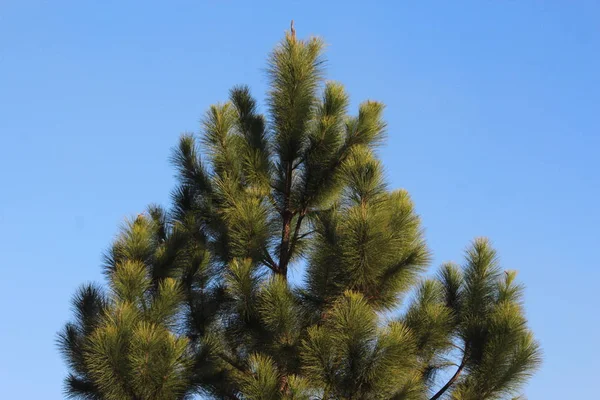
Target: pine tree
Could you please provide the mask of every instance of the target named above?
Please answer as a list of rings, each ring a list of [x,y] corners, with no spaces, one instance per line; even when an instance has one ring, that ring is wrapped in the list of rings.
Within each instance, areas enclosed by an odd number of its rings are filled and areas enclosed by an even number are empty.
[[[476,239],[467,250],[463,267],[446,263],[435,278],[421,278],[431,259],[419,218],[406,190],[389,190],[375,149],[383,142],[386,129],[381,102],[362,102],[355,117],[348,114],[349,98],[342,85],[324,81],[323,43],[320,39],[297,40],[293,27],[268,58],[268,114],[264,117],[246,85],[231,89],[228,102],[213,105],[204,116],[200,141],[192,134],[183,135],[172,156],[179,182],[172,196],[174,205],[167,211],[155,205],[125,225],[107,253],[104,268],[109,288],[86,285],[73,297],[74,318],[59,335],[59,345],[71,371],[66,381],[66,393],[70,398],[152,400],[191,398],[196,395],[225,399],[273,400],[278,399],[499,399],[514,396],[540,364],[540,349],[527,326],[522,303],[523,287],[515,282],[515,271],[501,271],[497,256],[487,239]],[[292,265],[304,266],[304,278],[295,284],[287,280]]]

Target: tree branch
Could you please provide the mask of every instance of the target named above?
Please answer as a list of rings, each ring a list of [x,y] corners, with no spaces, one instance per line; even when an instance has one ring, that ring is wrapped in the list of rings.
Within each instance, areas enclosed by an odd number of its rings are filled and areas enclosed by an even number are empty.
[[[306,214],[306,209],[299,214],[295,228],[293,237],[292,238],[289,251],[288,254],[288,263],[292,255],[296,244],[299,239],[299,233],[301,226],[302,221],[304,217]]]
[[[247,373],[247,370],[245,369],[238,363],[230,357],[222,352],[219,352],[218,355],[220,358],[239,371],[245,374]]]
[[[302,239],[316,232],[316,230],[312,230],[307,232],[306,232],[298,237],[298,239]]]
[[[279,269],[279,267],[275,261],[274,261],[269,252],[267,248],[263,248],[263,251],[265,258],[263,261],[264,264],[272,270],[272,271],[277,273]]]
[[[292,170],[295,170],[304,162],[305,158],[306,157],[301,157],[299,161],[294,165],[293,164]]]
[[[434,395],[429,399],[432,400],[436,400],[440,398],[444,393],[447,390],[453,385],[460,375],[464,368],[468,357],[467,358],[467,353],[466,348],[461,362],[457,370],[447,383]]]

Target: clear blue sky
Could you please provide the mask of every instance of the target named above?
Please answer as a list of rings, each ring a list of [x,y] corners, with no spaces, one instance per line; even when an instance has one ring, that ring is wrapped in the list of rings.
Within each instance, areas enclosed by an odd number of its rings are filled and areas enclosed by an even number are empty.
[[[260,99],[265,98],[265,57],[294,17],[299,35],[318,34],[328,42],[329,78],[344,82],[355,104],[368,97],[386,102],[390,137],[382,154],[391,186],[408,188],[423,219],[436,262],[461,259],[462,251],[474,236],[489,236],[497,246],[505,268],[520,270],[519,279],[527,285],[526,305],[531,324],[543,346],[546,363],[524,391],[530,399],[594,399],[600,353],[599,281],[600,217],[600,3],[591,1],[512,1],[404,2],[300,1],[273,2],[193,1],[66,1],[0,0],[0,399],[60,399],[65,368],[54,346],[55,334],[69,317],[69,298],[80,283],[101,280],[99,259],[125,217],[141,211],[150,201],[167,204],[174,174],[166,159],[181,132],[199,130],[199,118],[210,103],[225,99],[231,85],[248,82]]]

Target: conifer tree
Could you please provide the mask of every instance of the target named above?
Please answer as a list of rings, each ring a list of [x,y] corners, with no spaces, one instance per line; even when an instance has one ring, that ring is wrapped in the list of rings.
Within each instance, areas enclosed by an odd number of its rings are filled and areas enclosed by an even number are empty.
[[[201,135],[183,134],[172,156],[179,182],[169,211],[154,205],[126,225],[107,253],[104,267],[109,287],[84,286],[73,299],[74,318],[59,335],[59,345],[71,371],[66,381],[66,393],[70,398],[151,400],[182,399],[198,396],[225,399],[273,400],[280,399],[447,399],[463,400],[512,398],[540,364],[540,350],[525,320],[521,285],[517,284],[514,271],[501,271],[496,253],[486,239],[476,239],[467,249],[463,266],[444,264],[435,278],[422,279],[430,258],[419,217],[406,190],[389,190],[375,149],[384,141],[386,129],[381,102],[363,101],[354,117],[349,114],[349,97],[341,84],[324,81],[323,42],[316,38],[298,40],[293,27],[268,58],[269,87],[266,117],[245,85],[232,88],[228,101],[211,106],[203,118]],[[291,266],[306,271],[300,283],[288,281]]]

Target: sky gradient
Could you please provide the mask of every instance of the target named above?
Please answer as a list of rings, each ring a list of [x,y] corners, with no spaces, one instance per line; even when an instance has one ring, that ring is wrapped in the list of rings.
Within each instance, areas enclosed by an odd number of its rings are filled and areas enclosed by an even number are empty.
[[[181,132],[199,131],[199,120],[210,103],[226,100],[229,87],[246,82],[262,103],[266,87],[265,58],[294,18],[298,36],[319,35],[328,43],[328,78],[345,84],[355,108],[365,98],[384,101],[389,129],[387,144],[381,151],[390,187],[408,189],[420,213],[434,257],[431,272],[443,261],[462,261],[463,250],[475,236],[489,236],[498,249],[504,269],[519,269],[519,280],[526,285],[526,308],[530,323],[544,350],[544,366],[524,390],[529,399],[594,399],[600,352],[599,280],[600,112],[600,3],[592,1],[482,1],[362,2],[290,1],[282,2],[184,1],[68,1],[0,0],[0,377],[0,399],[62,399],[62,381],[67,371],[55,347],[56,333],[70,317],[70,298],[81,282],[101,281],[100,258],[126,217],[137,214],[149,203],[168,205],[174,172],[167,159]]]

